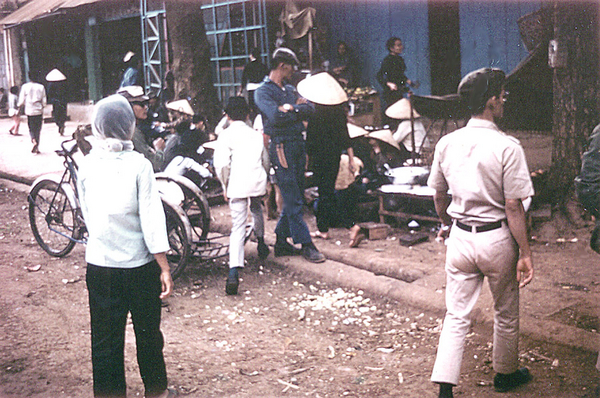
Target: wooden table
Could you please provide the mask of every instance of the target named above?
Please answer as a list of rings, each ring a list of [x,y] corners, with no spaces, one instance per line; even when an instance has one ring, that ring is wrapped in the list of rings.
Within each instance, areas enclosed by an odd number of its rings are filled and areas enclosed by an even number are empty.
[[[420,213],[422,212],[409,212],[401,206],[399,210],[386,210],[384,205],[385,199],[391,195],[401,201],[408,202],[414,202],[419,203],[419,207],[424,208],[428,208],[435,211],[433,195],[416,194],[408,192],[384,192],[377,190],[375,194],[379,201],[379,219],[381,223],[385,222],[385,216],[389,216],[401,220],[411,219],[434,222],[441,222],[441,219],[437,215],[433,216]]]

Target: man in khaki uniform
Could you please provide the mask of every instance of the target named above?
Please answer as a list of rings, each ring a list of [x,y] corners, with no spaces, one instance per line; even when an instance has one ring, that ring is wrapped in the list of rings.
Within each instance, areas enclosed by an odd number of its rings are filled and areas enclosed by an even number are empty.
[[[436,190],[434,200],[437,212],[443,222],[441,235],[445,237],[450,230],[446,258],[446,301],[447,309],[431,380],[440,385],[440,397],[452,397],[452,388],[458,384],[464,344],[470,325],[470,314],[477,300],[486,276],[494,299],[494,332],[493,365],[496,372],[494,383],[496,391],[505,392],[529,381],[530,375],[526,368],[518,369],[519,289],[532,281],[533,269],[522,200],[534,194],[523,150],[518,141],[502,132],[495,123],[503,114],[505,73],[498,69],[485,68],[470,73],[461,81],[458,91],[462,100],[466,101],[473,115],[466,126],[440,139],[437,145],[428,185]]]

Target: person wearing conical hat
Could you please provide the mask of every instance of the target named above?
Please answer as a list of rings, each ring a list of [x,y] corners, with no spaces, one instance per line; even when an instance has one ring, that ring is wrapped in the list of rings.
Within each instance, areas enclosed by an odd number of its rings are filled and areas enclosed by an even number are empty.
[[[48,83],[48,98],[49,102],[53,107],[52,112],[53,118],[58,128],[60,136],[64,134],[65,124],[67,117],[67,83],[66,76],[61,72],[55,68],[46,75],[46,80]]]
[[[340,84],[327,71],[307,78],[298,84],[299,93],[314,104],[315,111],[309,118],[307,127],[306,150],[312,162],[314,175],[318,191],[318,200],[316,210],[317,230],[311,236],[325,239],[329,238],[329,228],[337,224],[337,218],[335,190],[335,183],[339,168],[341,155],[344,150],[349,154],[349,168],[352,173],[357,169],[354,163],[354,155],[348,131],[346,109],[348,98]]]

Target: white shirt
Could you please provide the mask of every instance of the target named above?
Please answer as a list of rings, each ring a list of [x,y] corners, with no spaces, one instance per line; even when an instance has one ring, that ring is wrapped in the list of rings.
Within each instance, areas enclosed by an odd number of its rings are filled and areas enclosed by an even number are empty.
[[[244,121],[232,121],[229,127],[222,131],[217,140],[213,159],[216,172],[226,191],[228,198],[242,198],[262,196],[266,194],[267,172],[269,165],[268,153],[264,145],[262,134],[250,127]]]
[[[96,147],[81,161],[78,172],[78,181],[79,197],[83,214],[89,234],[86,252],[86,261],[94,265],[119,268],[134,268],[149,263],[154,259],[153,254],[165,252],[169,250],[164,211],[156,184],[151,164],[142,154],[133,151],[111,152]]]
[[[43,85],[35,82],[28,82],[23,85],[19,94],[18,107],[25,105],[24,112],[26,116],[35,116],[42,115],[44,107],[46,104],[46,93]]]

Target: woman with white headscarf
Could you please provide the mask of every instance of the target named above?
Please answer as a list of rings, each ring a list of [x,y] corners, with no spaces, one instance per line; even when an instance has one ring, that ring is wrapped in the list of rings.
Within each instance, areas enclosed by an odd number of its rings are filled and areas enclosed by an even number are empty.
[[[137,357],[146,397],[170,397],[162,349],[164,342],[160,329],[161,301],[172,293],[173,283],[165,253],[169,249],[164,212],[154,177],[151,163],[140,153],[133,151],[132,137],[135,126],[135,116],[127,100],[117,94],[99,101],[94,110],[92,130],[99,142],[79,165],[78,186],[82,211],[89,234],[86,251],[87,273],[86,277],[91,318],[94,396],[126,397],[124,361],[125,329],[128,313],[131,313],[136,339]]]

